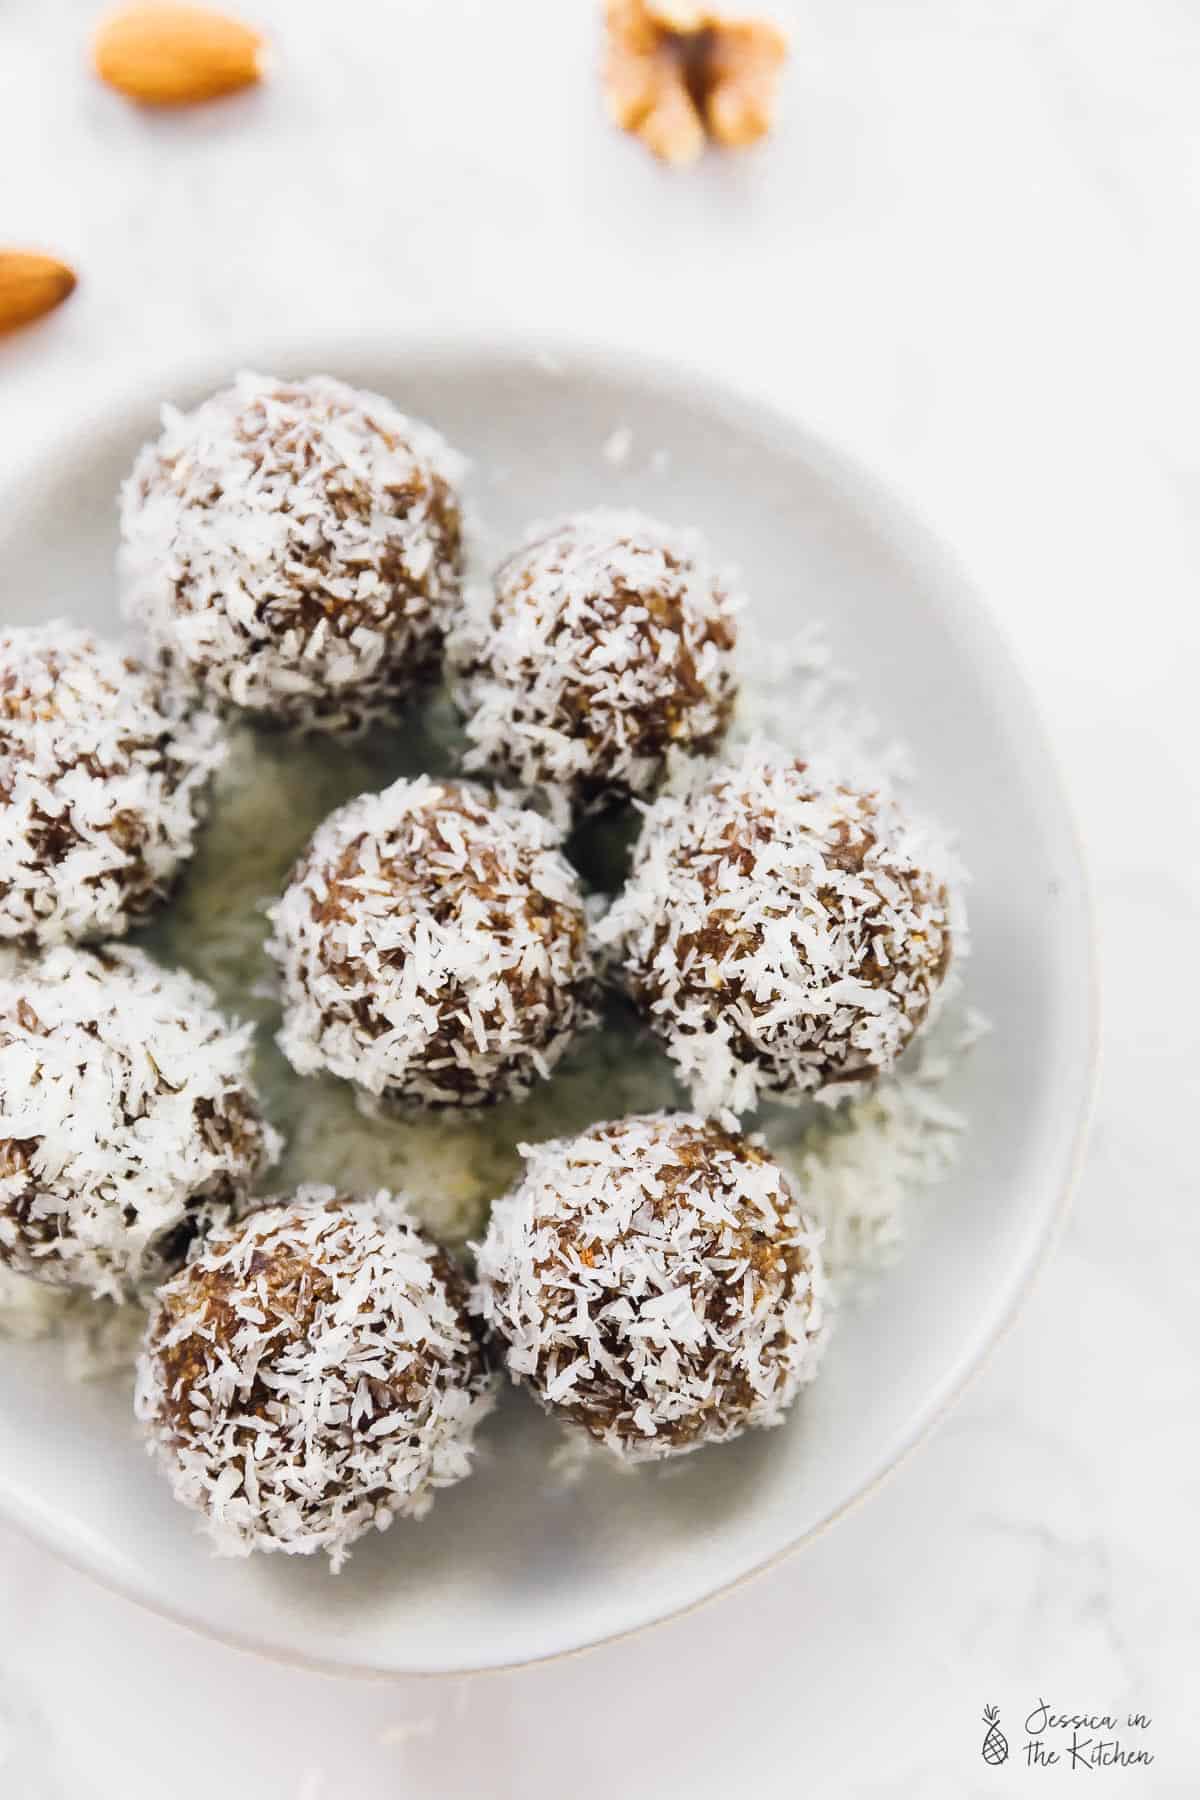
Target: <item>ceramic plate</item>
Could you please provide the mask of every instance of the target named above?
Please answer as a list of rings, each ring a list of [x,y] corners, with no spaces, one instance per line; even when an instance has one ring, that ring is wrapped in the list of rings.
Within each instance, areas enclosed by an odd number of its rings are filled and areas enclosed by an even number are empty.
[[[1055,768],[1025,687],[995,626],[935,542],[859,469],[791,420],[689,375],[613,355],[475,342],[376,345],[330,342],[159,375],[132,398],[65,425],[58,450],[0,504],[0,566],[6,623],[63,615],[114,632],[115,491],[165,398],[191,403],[244,363],[284,374],[325,370],[382,392],[435,424],[473,459],[472,500],[494,544],[510,543],[530,520],[593,503],[631,504],[681,523],[697,523],[743,572],[762,632],[787,634],[809,616],[825,621],[835,656],[858,673],[865,702],[915,751],[921,803],[954,829],[972,877],[970,996],[994,1030],[956,1070],[941,1097],[969,1118],[958,1166],[924,1210],[902,1257],[867,1304],[846,1311],[822,1376],[783,1428],[631,1476],[606,1469],[572,1486],[547,1471],[557,1433],[519,1396],[510,1395],[485,1433],[492,1450],[477,1476],[441,1496],[428,1520],[365,1539],[336,1579],[320,1559],[216,1560],[141,1451],[120,1385],[66,1385],[55,1344],[0,1348],[0,1511],[71,1562],[157,1611],[245,1647],[322,1666],[375,1672],[462,1671],[542,1659],[636,1629],[703,1600],[807,1540],[889,1471],[953,1399],[1011,1318],[1059,1218],[1080,1144],[1093,1064],[1092,930],[1076,838]]]

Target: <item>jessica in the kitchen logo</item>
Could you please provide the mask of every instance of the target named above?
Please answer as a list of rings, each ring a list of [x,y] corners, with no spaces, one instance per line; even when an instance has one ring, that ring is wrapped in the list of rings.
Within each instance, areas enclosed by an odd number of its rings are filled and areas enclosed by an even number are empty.
[[[1153,1722],[1148,1714],[1133,1711],[1122,1716],[1106,1713],[1058,1712],[1042,1697],[1024,1720],[1025,1741],[1013,1750],[1013,1759],[1033,1768],[1065,1766],[1074,1771],[1093,1771],[1108,1768],[1151,1765],[1155,1759],[1146,1739]]]

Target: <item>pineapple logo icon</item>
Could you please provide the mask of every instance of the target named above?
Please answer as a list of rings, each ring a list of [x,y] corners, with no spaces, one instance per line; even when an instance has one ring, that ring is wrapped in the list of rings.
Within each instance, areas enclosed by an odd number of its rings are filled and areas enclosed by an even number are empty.
[[[993,1704],[986,1707],[982,1716],[988,1728],[982,1746],[981,1754],[985,1762],[993,1766],[1000,1766],[1007,1760],[1009,1749],[1007,1740],[1000,1728],[998,1710]]]

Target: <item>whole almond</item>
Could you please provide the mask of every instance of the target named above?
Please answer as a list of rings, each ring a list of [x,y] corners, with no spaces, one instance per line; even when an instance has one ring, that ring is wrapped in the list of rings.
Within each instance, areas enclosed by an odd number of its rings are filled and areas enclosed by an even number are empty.
[[[98,26],[93,42],[94,67],[102,80],[128,98],[150,106],[182,106],[219,97],[258,82],[263,74],[264,41],[261,35],[240,22],[204,8],[164,3],[133,6],[112,14]]]
[[[76,285],[76,277],[70,268],[54,258],[36,252],[0,250],[0,335],[33,322],[51,311],[67,298]]]

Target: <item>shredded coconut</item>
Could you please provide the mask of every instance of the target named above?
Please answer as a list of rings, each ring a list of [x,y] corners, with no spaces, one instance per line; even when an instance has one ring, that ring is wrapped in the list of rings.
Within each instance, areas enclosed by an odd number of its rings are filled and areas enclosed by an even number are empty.
[[[122,511],[124,605],[159,650],[186,669],[217,700],[311,728],[345,731],[391,711],[437,663],[448,615],[458,598],[462,526],[457,490],[465,465],[433,429],[398,412],[387,400],[323,376],[288,384],[248,373],[188,414],[164,407],[162,437],[142,451],[124,488]]]
[[[139,1304],[122,1303],[47,1284],[16,1273],[0,1263],[0,1344],[57,1340],[67,1380],[77,1382],[129,1377],[139,1349],[147,1315]]]
[[[602,448],[602,454],[605,461],[614,467],[619,467],[627,462],[633,446],[633,432],[628,426],[620,426],[615,429],[606,440]]]
[[[579,1136],[523,1148],[525,1175],[512,1194],[496,1203],[479,1256],[473,1304],[504,1341],[511,1378],[529,1384],[542,1405],[628,1461],[650,1460],[736,1437],[747,1427],[778,1425],[799,1388],[814,1376],[828,1335],[829,1317],[818,1230],[796,1208],[782,1173],[756,1141],[743,1139],[698,1116],[656,1114],[593,1127]]]
[[[493,592],[474,589],[446,646],[453,689],[469,742],[464,767],[491,771],[562,808],[565,800],[593,806],[612,793],[646,794],[658,786],[669,748],[698,755],[717,744],[728,722],[736,692],[733,658],[736,614],[742,602],[729,572],[718,571],[700,537],[631,513],[600,509],[531,530],[528,541],[497,570]]]
[[[598,941],[617,956],[625,982],[665,1046],[700,1111],[751,1112],[765,1096],[791,1103],[812,1092],[825,1101],[844,1098],[864,1077],[889,1069],[926,1015],[949,961],[951,940],[961,952],[964,934],[960,909],[953,916],[948,882],[937,869],[938,843],[885,794],[848,789],[838,772],[755,741],[686,792],[662,795],[647,811],[629,882],[598,926]]]
[[[327,1552],[335,1571],[363,1532],[427,1513],[436,1491],[469,1474],[476,1428],[494,1405],[495,1385],[465,1309],[466,1282],[454,1266],[417,1228],[403,1200],[383,1192],[368,1200],[350,1200],[328,1188],[308,1187],[209,1238],[202,1252],[158,1294],[137,1373],[135,1407],[178,1500],[201,1511],[214,1546],[224,1554]]]
[[[816,1116],[789,1125],[783,1118],[770,1120],[768,1129],[773,1151],[805,1205],[822,1227],[826,1267],[840,1301],[868,1298],[880,1275],[895,1262],[903,1246],[914,1201],[947,1175],[956,1160],[967,1120],[942,1097],[948,1077],[988,1028],[971,1008],[962,1020],[948,1007],[930,1033],[901,1065],[837,1109],[824,1109]]]
[[[0,629],[0,937],[31,946],[122,935],[161,903],[181,867],[192,854],[205,788],[223,753],[218,722],[122,650],[59,621],[42,627]]]
[[[896,796],[913,783],[912,753],[904,742],[886,734],[877,718],[865,707],[855,675],[834,658],[825,629],[818,621],[802,624],[781,640],[755,630],[752,613],[741,625],[738,648],[741,677],[740,701],[727,739],[731,748],[764,741],[778,745],[795,756],[815,756],[825,767],[836,768],[848,786],[865,790],[883,789]],[[691,768],[680,770],[678,785],[685,786],[696,778]]]
[[[355,800],[321,824],[272,917],[275,934],[270,947],[283,972],[285,1014],[279,1045],[301,1075],[326,1070],[354,1082],[368,1095],[416,1105],[471,1106],[521,1094],[550,1072],[580,1028],[591,1023],[592,973],[578,883],[548,822],[504,795],[422,777]]]
[[[227,1218],[280,1148],[280,1138],[261,1118],[249,1074],[251,1029],[232,1025],[216,1011],[211,991],[184,973],[161,970],[138,948],[115,947],[96,953],[59,945],[38,964],[0,977],[0,1259],[22,1274],[122,1300],[180,1264],[193,1237],[211,1221]]]

